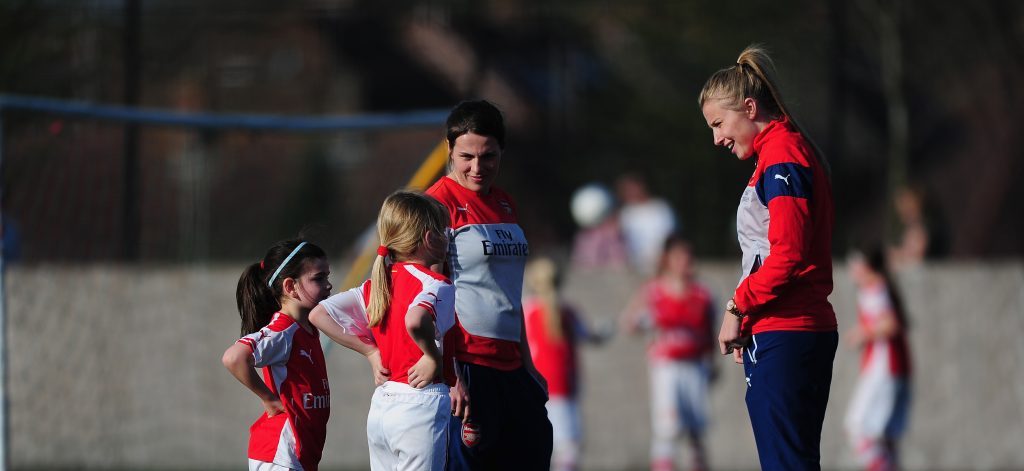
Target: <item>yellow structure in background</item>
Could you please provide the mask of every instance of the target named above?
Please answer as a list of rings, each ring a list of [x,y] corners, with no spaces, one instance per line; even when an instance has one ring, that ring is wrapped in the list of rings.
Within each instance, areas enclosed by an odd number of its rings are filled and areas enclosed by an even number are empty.
[[[447,146],[443,140],[434,148],[410,179],[404,188],[423,190],[436,179],[445,167],[447,160]],[[373,222],[373,233],[366,241],[350,267],[341,286],[341,290],[346,290],[352,288],[365,279],[376,253],[379,239],[376,235],[376,222]]]

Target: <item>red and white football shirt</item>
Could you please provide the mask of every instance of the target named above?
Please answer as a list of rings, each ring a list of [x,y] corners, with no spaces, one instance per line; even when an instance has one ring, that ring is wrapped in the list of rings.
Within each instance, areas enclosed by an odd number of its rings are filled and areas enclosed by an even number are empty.
[[[574,398],[577,392],[578,365],[576,349],[580,327],[579,321],[573,310],[566,306],[561,306],[561,337],[557,337],[549,332],[545,304],[535,297],[524,302],[524,313],[527,336],[534,365],[547,382],[549,396]]]
[[[712,321],[714,315],[712,298],[708,290],[699,284],[690,283],[682,293],[673,292],[662,282],[657,279],[648,283],[644,288],[655,332],[649,352],[652,359],[681,360],[696,360],[713,348]]]
[[[388,309],[380,324],[371,328],[374,340],[380,351],[383,366],[391,371],[390,381],[400,382],[408,384],[408,370],[422,357],[423,353],[410,336],[406,327],[406,313],[415,306],[424,308],[434,316],[435,326],[435,341],[444,356],[445,352],[443,341],[446,332],[455,325],[455,288],[447,278],[419,264],[398,262],[391,266],[391,280],[392,298]]]
[[[317,331],[309,333],[288,315],[277,312],[267,326],[237,340],[250,348],[257,367],[262,369],[265,384],[273,392],[278,395],[286,411],[268,418],[265,411],[251,427],[248,458],[300,470],[315,471],[321,458],[326,436],[326,426],[330,412],[330,392],[324,356]]]
[[[529,246],[522,230],[517,223],[517,212],[513,201],[507,193],[493,186],[487,194],[478,193],[463,187],[449,177],[443,177],[425,192],[437,200],[448,209],[451,221],[449,253],[448,262],[456,292],[456,310],[461,333],[460,346],[456,355],[457,360],[507,371],[515,370],[523,365],[519,344],[522,337],[522,292],[525,261],[529,253]]]
[[[896,377],[906,377],[910,375],[911,365],[908,344],[903,326],[899,326],[898,333],[889,338],[877,339],[867,342],[863,350],[861,366],[862,371],[877,369],[883,371],[887,371],[889,376]],[[866,331],[873,331],[877,329],[877,324],[883,315],[887,314],[892,315],[893,306],[888,291],[882,283],[860,289],[858,295],[858,321]]]

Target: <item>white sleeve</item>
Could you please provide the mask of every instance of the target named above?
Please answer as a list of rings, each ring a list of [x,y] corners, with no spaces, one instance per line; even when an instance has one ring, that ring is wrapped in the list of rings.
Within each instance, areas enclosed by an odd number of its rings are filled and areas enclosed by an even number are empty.
[[[294,329],[286,329],[282,331],[273,330],[269,325],[257,331],[241,338],[237,341],[250,347],[254,361],[254,367],[259,368],[274,365],[287,363],[290,356]]]
[[[376,345],[368,322],[366,311],[367,307],[363,295],[364,286],[360,285],[347,291],[333,295],[319,303],[329,315],[347,334],[359,337],[365,344]]]

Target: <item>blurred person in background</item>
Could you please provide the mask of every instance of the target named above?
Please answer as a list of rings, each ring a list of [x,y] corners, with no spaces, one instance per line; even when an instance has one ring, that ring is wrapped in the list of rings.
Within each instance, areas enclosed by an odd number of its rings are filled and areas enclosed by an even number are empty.
[[[652,431],[651,460],[651,471],[670,471],[675,469],[676,441],[684,431],[690,445],[692,470],[708,470],[704,439],[708,418],[708,390],[715,373],[713,351],[715,343],[714,329],[715,305],[708,289],[697,281],[692,248],[689,242],[674,234],[665,241],[656,275],[643,286],[633,298],[621,317],[622,329],[631,334],[646,328],[652,329],[654,334],[649,350]]]
[[[582,440],[582,428],[579,402],[580,386],[577,347],[582,342],[597,344],[604,341],[611,332],[592,330],[580,317],[575,309],[561,298],[562,273],[557,264],[548,257],[539,257],[528,263],[525,272],[525,285],[530,295],[523,301],[527,335],[534,364],[548,383],[549,400],[546,405],[553,432],[552,471],[572,471],[578,469]]]
[[[572,268],[586,271],[609,271],[620,272],[629,268],[629,260],[619,220],[619,209],[614,197],[604,185],[597,183],[590,183],[574,191],[570,206],[573,218],[579,227],[572,244]]]
[[[938,212],[929,207],[925,192],[920,186],[912,185],[898,189],[894,197],[893,204],[901,231],[897,243],[890,247],[888,256],[891,267],[896,271],[911,270],[920,266],[925,259],[946,256],[947,247],[945,229],[941,223]]]
[[[587,271],[609,271],[623,273],[628,269],[629,263],[619,224],[617,214],[613,213],[594,226],[579,229],[574,238],[572,253],[572,268]]]
[[[533,364],[525,331],[522,307],[523,274],[529,246],[518,220],[517,209],[511,196],[494,185],[499,170],[505,143],[505,120],[497,107],[485,100],[460,102],[450,113],[446,122],[446,141],[449,153],[448,172],[426,192],[447,208],[451,222],[447,269],[456,288],[457,339],[459,343],[455,360],[458,378],[451,392],[453,413],[464,420],[451,420],[449,431],[449,455],[446,470],[544,470],[550,467],[552,448],[552,431],[545,406],[548,389]],[[473,403],[467,403],[466,390]]]
[[[619,224],[633,270],[644,276],[649,276],[654,272],[664,242],[667,236],[678,229],[675,215],[670,205],[665,200],[651,196],[646,182],[640,174],[628,173],[619,177],[616,183],[616,189],[621,205],[618,216]]]
[[[742,51],[735,63],[714,73],[703,87],[698,102],[716,145],[727,148],[737,159],[753,162],[753,172],[742,195],[736,215],[737,233],[742,253],[741,281],[726,305],[718,340],[722,355],[732,353],[736,362],[743,364],[748,387],[745,396],[762,470],[819,470],[821,431],[827,405],[838,338],[836,316],[827,296],[833,291],[831,247],[833,219],[832,193],[827,161],[797,124],[781,99],[771,59],[761,47],[751,46]]]
[[[880,247],[873,247],[862,252],[854,252],[849,258],[848,267],[850,276],[857,288],[857,324],[843,335],[849,345],[862,351],[859,377],[845,417],[845,426],[859,464],[868,471],[889,471],[898,469],[897,442],[907,426],[911,395],[911,361],[906,332],[908,327],[907,316],[899,293],[888,270],[884,250]]]

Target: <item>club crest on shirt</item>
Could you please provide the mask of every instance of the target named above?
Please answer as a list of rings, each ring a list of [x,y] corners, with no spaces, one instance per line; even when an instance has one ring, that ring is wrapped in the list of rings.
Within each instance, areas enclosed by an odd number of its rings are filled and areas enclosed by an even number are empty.
[[[506,214],[510,215],[514,213],[512,209],[511,204],[506,201],[502,200],[501,200],[497,202],[499,203],[499,205],[505,210]]]
[[[475,446],[480,442],[481,434],[479,427],[471,422],[462,424],[462,431],[461,438],[464,445],[471,448]]]

